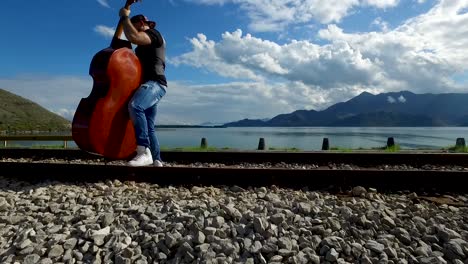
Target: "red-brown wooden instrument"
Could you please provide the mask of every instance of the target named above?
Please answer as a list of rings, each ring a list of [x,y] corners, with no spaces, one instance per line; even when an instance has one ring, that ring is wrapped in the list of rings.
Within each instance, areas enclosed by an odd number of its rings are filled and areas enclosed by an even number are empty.
[[[92,153],[99,154],[106,158],[113,159],[127,159],[134,155],[136,145],[135,132],[129,116],[127,105],[133,94],[140,84],[142,75],[140,62],[134,53],[130,42],[119,38],[124,28],[120,19],[110,46],[98,52],[92,59],[89,72],[94,82],[90,95],[86,98],[82,98],[74,115],[72,123],[72,137],[79,148]],[[131,5],[140,0],[126,0],[125,8],[129,9]]]

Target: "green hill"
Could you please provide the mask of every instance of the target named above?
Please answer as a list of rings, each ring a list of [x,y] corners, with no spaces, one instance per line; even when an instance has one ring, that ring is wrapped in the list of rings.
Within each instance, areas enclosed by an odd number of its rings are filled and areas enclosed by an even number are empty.
[[[6,91],[0,88],[0,132],[6,133],[7,131],[14,132],[30,131],[28,132],[69,131],[71,128],[71,122],[68,120],[56,114],[29,100],[22,97]]]

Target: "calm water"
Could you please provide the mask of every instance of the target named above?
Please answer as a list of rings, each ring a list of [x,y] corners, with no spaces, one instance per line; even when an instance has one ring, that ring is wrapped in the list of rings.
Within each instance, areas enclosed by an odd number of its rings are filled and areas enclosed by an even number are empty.
[[[209,146],[220,148],[226,147],[235,149],[252,150],[256,149],[260,138],[264,138],[268,147],[283,148],[298,148],[304,150],[320,150],[324,138],[328,138],[331,147],[350,148],[369,148],[386,146],[387,137],[393,137],[396,143],[403,149],[439,149],[455,145],[456,139],[460,137],[468,141],[468,127],[297,127],[291,128],[286,128],[159,128],[157,131],[161,146],[170,148],[183,147],[199,147],[202,138],[206,138]],[[69,147],[77,147],[73,142],[69,142]],[[14,144],[29,144],[26,142],[14,142]],[[36,142],[33,144],[51,144],[44,142]],[[60,142],[53,142],[59,145]]]
[[[268,147],[287,148],[295,147],[304,150],[321,150],[323,138],[328,138],[331,147],[352,148],[364,148],[381,147],[386,145],[388,137],[393,137],[396,143],[403,149],[416,149],[420,148],[429,149],[442,148],[455,145],[456,139],[460,137],[468,139],[468,127],[420,127],[414,128],[388,127],[384,128],[380,127],[299,127],[291,128],[237,128],[163,129],[158,130],[161,145],[171,147],[199,146],[202,137],[206,137],[209,146],[220,148],[224,147],[244,149],[256,149],[260,138],[264,138]]]

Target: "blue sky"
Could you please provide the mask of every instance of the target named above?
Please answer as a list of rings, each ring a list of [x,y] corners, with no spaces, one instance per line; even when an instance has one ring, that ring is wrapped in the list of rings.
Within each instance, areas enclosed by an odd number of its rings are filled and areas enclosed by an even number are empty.
[[[162,124],[180,124],[223,123],[246,118],[266,118],[300,109],[322,110],[335,103],[348,100],[364,91],[375,93],[407,90],[420,93],[466,92],[468,77],[468,28],[468,1],[456,0],[144,0],[133,5],[131,15],[142,13],[156,22],[167,43],[167,64],[168,92],[159,105],[158,122]],[[6,0],[0,20],[3,36],[0,46],[0,87],[38,103],[49,110],[71,119],[80,99],[89,95],[94,81],[88,74],[91,58],[100,50],[108,46],[118,21],[118,11],[125,1],[119,0],[65,0],[57,1]]]

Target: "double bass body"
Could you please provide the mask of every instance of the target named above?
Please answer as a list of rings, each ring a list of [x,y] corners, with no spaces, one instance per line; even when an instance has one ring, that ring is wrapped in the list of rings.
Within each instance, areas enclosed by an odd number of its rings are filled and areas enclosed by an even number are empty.
[[[128,113],[127,105],[135,90],[139,87],[141,79],[141,64],[131,48],[131,44],[123,40],[114,39],[110,47],[99,51],[93,58],[90,67],[89,73],[92,77],[94,82],[92,90],[90,94],[87,98],[82,98],[75,113],[72,124],[72,135],[73,139],[79,148],[86,151],[98,154],[110,159],[128,159],[134,154],[136,147],[136,142],[134,129]]]

